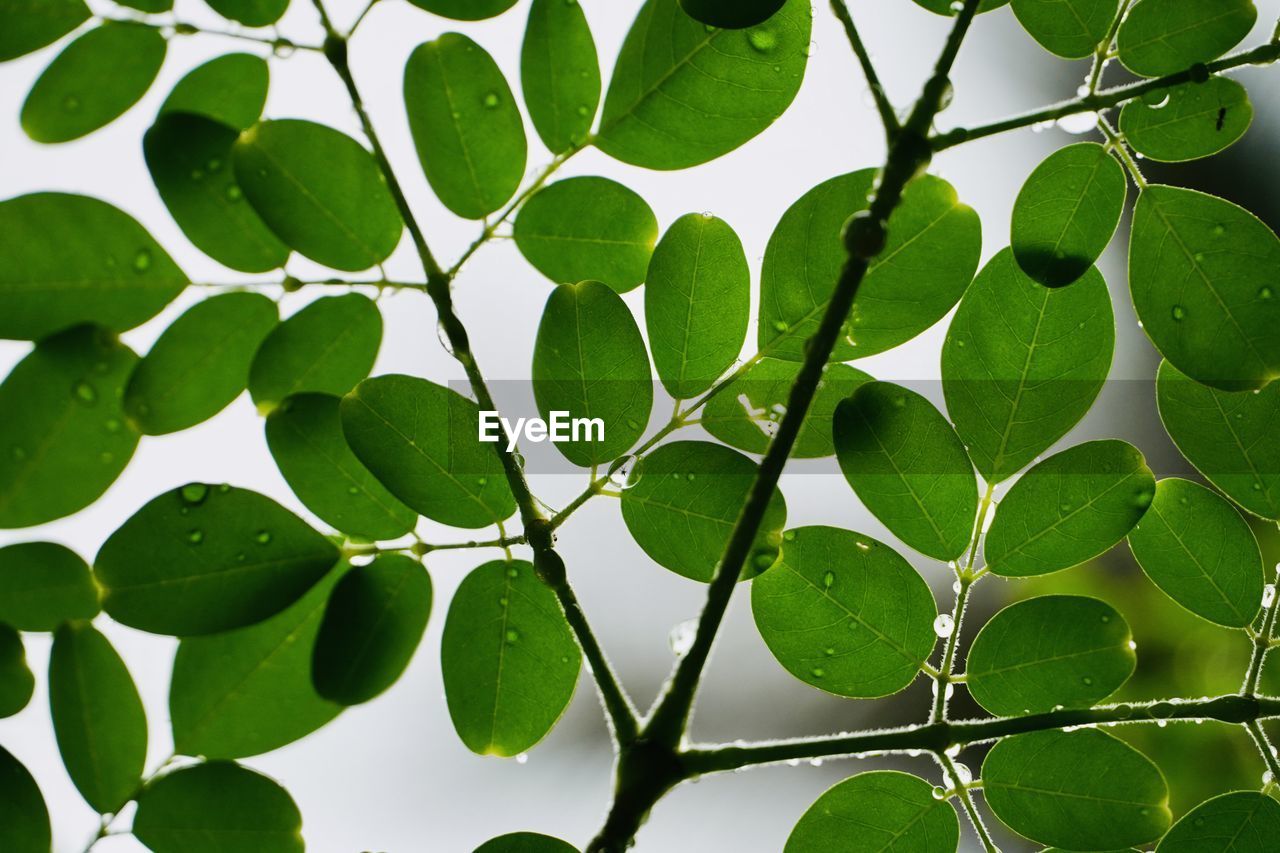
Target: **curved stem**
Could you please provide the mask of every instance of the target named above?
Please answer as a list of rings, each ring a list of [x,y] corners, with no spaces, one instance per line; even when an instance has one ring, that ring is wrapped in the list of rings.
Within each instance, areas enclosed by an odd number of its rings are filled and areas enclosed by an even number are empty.
[[[1147,189],[1148,184],[1137,163],[1130,152],[1124,139],[1111,125],[1107,119],[1099,115],[1097,127],[1107,140],[1109,150],[1113,151],[1132,179],[1139,190]]]
[[[1119,30],[1128,12],[1133,0],[1123,0],[1120,6],[1104,40],[1099,44],[1095,52],[1087,82],[1087,93],[1091,95],[1096,94],[1100,84],[1102,76]]]
[[[901,128],[895,111],[880,80],[870,55],[857,29],[845,0],[830,0],[832,10],[843,26],[849,42],[861,67],[882,123],[887,139],[891,142]]]
[[[1259,722],[1255,720],[1249,720],[1244,725],[1254,743],[1262,757],[1270,775],[1269,784],[1275,784],[1280,781],[1280,764],[1277,760],[1275,752]]]
[[[323,52],[323,48],[317,45],[299,44],[285,38],[264,36],[250,33],[213,29],[175,20],[162,23],[131,17],[117,17],[98,13],[95,17],[104,22],[121,23],[147,27],[158,30],[172,30],[174,35],[207,35],[244,41],[270,46],[275,50],[303,50],[315,52]]]
[[[1241,691],[1245,696],[1256,693],[1264,663],[1269,649],[1277,618],[1277,613],[1280,608],[1280,593],[1272,585],[1271,600],[1265,610],[1261,628],[1254,638],[1254,647]],[[1276,584],[1280,586],[1280,564],[1277,568]]]
[[[954,760],[945,751],[934,753],[935,757],[945,771],[947,784],[953,788],[986,853],[998,853],[999,849],[993,842],[977,808],[969,793],[969,784],[960,778]]]

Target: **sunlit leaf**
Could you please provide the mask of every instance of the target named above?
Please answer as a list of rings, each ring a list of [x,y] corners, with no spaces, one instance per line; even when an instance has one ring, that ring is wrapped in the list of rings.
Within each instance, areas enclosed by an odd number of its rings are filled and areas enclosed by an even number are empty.
[[[30,53],[54,42],[76,29],[92,15],[84,0],[0,0],[0,63]]]
[[[0,846],[10,853],[49,853],[51,846],[51,825],[46,804],[37,784],[27,769],[8,751],[0,746]]]
[[[1139,0],[1129,11],[1118,33],[1117,45],[1120,61],[1131,71],[1142,76],[1155,77],[1180,71],[1198,63],[1204,63],[1219,57],[1240,42],[1252,28],[1257,16],[1257,10],[1252,0],[1216,0],[1209,4],[1201,0]]]
[[[579,3],[560,0],[535,0],[531,5],[521,53],[521,78],[524,100],[532,121],[542,141],[552,153],[560,154],[585,142],[598,109],[601,91],[601,78],[596,48],[588,22]]]
[[[1127,104],[1120,114],[1120,130],[1133,148],[1149,159],[1165,162],[1181,162],[1210,156],[1227,148],[1243,136],[1252,123],[1254,111],[1245,88],[1236,81],[1222,77],[1215,77],[1204,83],[1190,83],[1160,94],[1161,100],[1150,104],[1140,100]]]
[[[881,853],[885,851],[912,851],[916,853],[954,853],[959,842],[959,824],[955,810],[950,804],[934,796],[933,786],[918,777],[895,771],[874,771],[857,774],[828,789],[808,809],[793,828],[786,842],[784,853]]]
[[[1031,36],[1048,51],[1060,57],[1071,59],[1083,58],[1091,55],[1107,35],[1119,8],[1119,0],[1012,0],[1012,8],[1019,21]]]
[[[1157,853],[1184,853],[1189,850],[1204,853],[1265,853],[1280,834],[1280,804],[1266,794],[1253,791],[1238,791],[1215,797],[1201,804],[1182,817],[1164,837],[1156,848]]]
[[[473,853],[578,853],[577,848],[559,839],[540,834],[528,832],[517,832],[508,834],[491,839],[477,848]]]
[[[957,15],[963,4],[957,4],[956,0],[914,0],[918,5],[937,14],[952,17]],[[978,9],[979,13],[988,12],[1008,4],[1011,0],[982,0]]]
[[[86,563],[79,555],[64,546],[50,542],[30,542],[14,544],[0,549],[0,621],[23,631],[54,631],[62,622],[93,619],[100,611],[98,589]]]
[[[415,5],[425,10],[441,16],[458,20],[473,21],[498,16],[516,4],[516,0],[409,0]]]
[[[280,19],[288,8],[290,0],[204,0],[208,5],[221,15],[250,27],[263,27],[274,23]]]
[[[160,109],[160,113],[183,113],[200,115],[240,131],[246,130],[258,121],[267,98],[270,76],[267,61],[257,55],[245,53],[232,53],[217,57],[197,67],[185,75],[174,87]]]
[[[4,623],[0,623],[0,719],[14,715],[26,707],[33,693],[35,681],[26,659],[24,646],[20,635],[14,628]]]

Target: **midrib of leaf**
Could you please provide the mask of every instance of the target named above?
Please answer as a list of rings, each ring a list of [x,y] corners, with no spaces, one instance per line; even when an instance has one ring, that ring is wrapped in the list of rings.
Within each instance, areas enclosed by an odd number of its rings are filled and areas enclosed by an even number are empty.
[[[513,597],[513,578],[509,577],[507,570],[503,568],[501,573],[504,596],[507,603],[503,605],[499,628],[497,664],[494,679],[494,690],[487,748],[492,750],[496,744],[500,704],[502,696],[503,676],[507,646],[506,635],[508,628]]]
[[[897,477],[910,495],[913,501],[928,522],[937,540],[937,543],[945,548],[947,544],[946,538],[930,512],[924,504],[911,483],[903,473],[896,460],[883,444],[878,433],[872,427],[859,409],[859,416],[876,443],[882,456],[888,461]],[[913,429],[915,425],[913,417]]]
[[[1025,390],[1032,359],[1038,346],[1039,338],[1050,297],[1047,289],[1041,300],[1031,341],[1027,346],[1023,365],[1018,378],[1018,383],[1001,436],[999,447],[992,463],[993,476],[999,471],[1004,460],[1007,447]]]
[[[329,455],[327,451],[311,439],[310,434],[303,431],[290,422],[289,426],[294,435],[307,444],[315,454],[328,463],[349,483],[357,488],[374,504],[383,511],[386,517],[393,522],[397,521],[395,514],[395,507],[388,506],[381,500],[379,496],[365,486],[363,478],[358,478],[350,472],[336,459]]]
[[[450,113],[449,126],[453,129],[466,166],[469,180],[476,198],[482,205],[486,206],[485,195],[481,190],[475,168],[467,142],[461,126],[454,116],[462,114],[456,108],[452,89],[440,49],[432,51],[432,55],[438,67],[444,95],[449,107]]]
[[[35,451],[27,457],[26,464],[19,467],[19,474],[7,483],[8,487],[0,492],[0,511],[7,509],[14,498],[21,490],[34,471],[66,428],[75,409],[75,403],[68,398],[61,413],[50,428],[37,443]]]
[[[705,233],[705,227],[699,227],[693,265],[693,269],[686,301],[684,321],[680,333],[681,344],[678,351],[680,359],[677,380],[682,384],[687,381],[686,374],[689,362],[690,332],[692,323],[693,309],[698,289],[698,284]]]
[[[1200,560],[1197,555],[1188,548],[1185,540],[1156,506],[1152,506],[1151,510],[1161,522],[1168,532],[1170,538],[1200,571],[1202,576],[1209,582],[1224,604],[1238,618],[1243,618],[1244,614],[1240,613],[1233,602],[1229,600],[1217,581]]]
[[[210,346],[202,348],[201,352],[196,361],[190,365],[189,369],[180,371],[177,375],[177,381],[168,384],[159,394],[151,395],[152,400],[167,400],[175,393],[182,388],[190,376],[204,372],[200,369],[209,363],[217,360],[229,347],[231,342],[236,340],[247,331],[243,325],[237,324]]]
[[[1239,7],[1229,7],[1224,11],[1211,17],[1196,20],[1176,29],[1157,31],[1155,35],[1142,41],[1137,41],[1130,44],[1131,49],[1144,48],[1153,44],[1163,43],[1168,47],[1168,42],[1171,37],[1182,35],[1195,30],[1212,25],[1222,20],[1233,17],[1240,11]]]
[[[816,583],[807,576],[788,564],[782,563],[791,573],[802,580],[823,597],[833,604],[850,618],[875,636],[907,661],[918,666],[920,662],[901,644],[894,639],[884,634],[872,625],[867,622],[842,601],[831,595],[829,590]],[[878,676],[869,681],[881,679],[885,676]],[[865,683],[869,680],[865,679],[858,683]]]
[[[1025,553],[1024,549],[1048,534],[1056,530],[1078,514],[1092,507],[1112,491],[1126,484],[1134,477],[1137,472],[1129,472],[1094,496],[1083,501],[1081,506],[1066,513],[1032,536],[1021,541],[1017,545],[1004,555],[1005,560],[1014,555]]]
[[[1079,657],[1084,657],[1104,652],[1123,649],[1122,645],[1111,643],[1097,647],[1041,657],[1030,660],[1013,663],[1003,666],[969,672],[969,677],[980,676],[997,675],[1039,666],[1048,663],[1070,660]]]

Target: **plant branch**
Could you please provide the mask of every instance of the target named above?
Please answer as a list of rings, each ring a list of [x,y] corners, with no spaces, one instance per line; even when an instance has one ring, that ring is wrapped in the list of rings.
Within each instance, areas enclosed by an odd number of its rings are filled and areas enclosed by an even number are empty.
[[[288,277],[281,281],[202,282],[191,282],[188,286],[193,287],[219,289],[279,287],[291,292],[305,287],[318,286],[350,287],[361,286],[373,287],[384,289],[425,290],[426,285],[422,283],[386,280],[348,280],[333,278],[322,280],[301,280]]]
[[[1097,128],[1107,140],[1109,150],[1113,151],[1140,191],[1147,188],[1148,184],[1137,163],[1128,149],[1127,143],[1124,139],[1103,116],[1098,115]]]
[[[171,30],[174,35],[208,35],[256,43],[269,46],[278,51],[289,50],[303,50],[322,53],[324,48],[318,45],[299,44],[282,37],[272,37],[243,32],[213,29],[175,20],[161,23],[134,17],[117,17],[98,13],[97,18],[102,21],[143,26],[162,31]]]
[[[891,142],[901,128],[895,111],[880,80],[870,55],[857,29],[845,0],[831,0],[831,8],[843,26],[850,45],[861,67],[885,131],[886,138]]]
[[[1120,6],[1104,40],[1099,44],[1095,52],[1087,82],[1087,94],[1092,95],[1096,93],[1101,82],[1102,76],[1119,30],[1128,12],[1133,0],[1123,0]]]
[[[998,853],[998,848],[993,842],[977,808],[969,793],[968,783],[960,777],[954,761],[946,752],[933,753],[943,769],[946,777],[947,784],[953,788],[986,853]]]
[[[1254,646],[1241,691],[1243,695],[1252,695],[1256,693],[1263,667],[1271,642],[1277,619],[1277,612],[1280,608],[1280,594],[1275,586],[1271,586],[1271,598],[1265,609],[1261,628],[1253,639]],[[1280,564],[1277,568],[1276,584],[1280,585]]]
[[[1275,752],[1259,722],[1255,720],[1250,720],[1244,724],[1246,729],[1262,757],[1268,769],[1269,779],[1269,784],[1274,784],[1280,781],[1280,765],[1277,761]]]

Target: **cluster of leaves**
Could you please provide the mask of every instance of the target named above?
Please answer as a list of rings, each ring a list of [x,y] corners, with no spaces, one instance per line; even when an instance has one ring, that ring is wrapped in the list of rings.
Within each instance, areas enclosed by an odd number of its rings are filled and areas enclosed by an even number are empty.
[[[1105,731],[1071,725],[1219,715],[1249,729],[1268,768],[1280,772],[1258,719],[1280,711],[1256,690],[1278,607],[1246,517],[1280,519],[1280,243],[1250,212],[1214,196],[1145,182],[1134,155],[1167,162],[1209,157],[1242,137],[1253,117],[1246,89],[1220,71],[1280,57],[1276,45],[1222,60],[1257,19],[1249,0],[1012,0],[1019,22],[1052,54],[1094,60],[1084,91],[1047,118],[1086,114],[1104,141],[1064,146],[1034,169],[1016,200],[1008,246],[983,266],[980,219],[939,176],[909,175],[885,202],[887,177],[928,164],[928,151],[1033,123],[1031,118],[927,137],[955,53],[974,15],[1005,4],[916,0],[958,20],[932,90],[904,125],[888,105],[846,8],[835,3],[882,108],[891,152],[885,170],[859,169],[810,188],[782,216],[767,245],[757,286],[756,348],[743,360],[754,292],[744,247],[727,221],[705,214],[684,215],[664,230],[640,194],[605,177],[551,178],[587,146],[635,167],[682,170],[725,155],[765,130],[795,99],[808,61],[812,11],[807,0],[646,0],[604,88],[588,20],[576,0],[532,0],[521,58],[523,109],[491,55],[464,34],[446,33],[414,50],[404,67],[404,104],[423,173],[444,207],[484,229],[451,270],[436,264],[364,112],[340,34],[315,0],[328,36],[322,46],[232,31],[277,50],[322,51],[348,88],[368,136],[363,142],[313,121],[262,118],[271,75],[261,55],[231,52],[194,69],[172,89],[142,145],[157,192],[191,244],[232,271],[282,271],[294,253],[341,273],[377,269],[409,231],[425,268],[420,288],[435,302],[452,351],[469,371],[475,400],[419,376],[370,375],[382,338],[376,302],[355,291],[313,300],[281,321],[277,303],[247,286],[195,302],[141,358],[117,337],[157,316],[190,282],[167,252],[125,211],[88,196],[41,192],[0,202],[0,337],[34,342],[0,389],[0,528],[28,528],[70,515],[98,500],[124,470],[141,439],[203,424],[247,390],[264,417],[267,446],[298,501],[333,530],[325,534],[264,495],[226,484],[189,483],[151,499],[106,540],[92,562],[51,541],[0,548],[0,714],[17,713],[34,691],[20,632],[52,632],[49,692],[54,732],[70,778],[108,828],[127,803],[137,802],[131,833],[156,852],[233,851],[248,832],[263,852],[302,850],[300,810],[278,784],[235,762],[293,742],[392,687],[417,651],[433,601],[423,557],[442,547],[502,547],[505,557],[475,567],[449,603],[440,651],[447,704],[461,741],[477,753],[512,757],[536,745],[559,720],[588,657],[621,750],[615,815],[590,850],[620,850],[657,797],[696,773],[777,760],[767,745],[681,752],[687,705],[669,748],[676,770],[632,770],[643,726],[599,651],[550,544],[550,533],[596,494],[617,495],[626,529],[654,563],[712,589],[692,660],[702,662],[718,621],[719,581],[748,579],[755,624],[780,666],[814,688],[851,699],[890,696],[924,675],[936,685],[928,723],[875,748],[930,751],[943,769],[942,786],[899,772],[858,773],[825,793],[796,824],[786,850],[957,849],[960,807],[991,849],[972,791],[1016,834],[1059,849],[1262,850],[1280,833],[1280,806],[1263,790],[1211,798],[1173,825],[1165,779],[1143,754]],[[606,439],[555,445],[591,478],[581,497],[549,519],[541,515],[515,455],[475,438],[488,393],[448,294],[460,268],[507,221],[526,261],[552,283],[530,362],[538,411],[603,420]],[[978,632],[958,673],[957,644],[970,588],[983,577],[1028,578],[1073,568],[1124,542],[1161,592],[1199,618],[1249,634],[1254,650],[1238,703],[1097,707],[1128,680],[1137,660],[1127,620],[1114,603],[1082,595],[1031,596],[1000,611]],[[199,32],[165,18],[172,1],[119,0],[145,15],[93,20],[83,0],[0,0],[0,60],[24,55],[74,34],[33,85],[20,119],[32,140],[58,144],[91,133],[130,109],[157,78],[170,38]],[[1077,444],[1041,459],[1092,407],[1110,370],[1116,333],[1110,291],[1095,265],[1120,223],[1131,178],[1138,190],[1129,251],[1132,302],[1163,363],[1155,385],[1166,431],[1209,485],[1155,477],[1138,448],[1114,439]],[[949,613],[895,545],[835,527],[790,527],[776,480],[785,457],[835,457],[855,496],[902,545],[954,570],[956,598]],[[132,629],[180,638],[169,697],[176,760],[147,774],[148,722],[126,664],[91,622],[103,615]],[[954,311],[940,358],[945,407],[846,364],[909,341]],[[51,825],[36,781],[0,748],[0,847],[22,853],[50,849]],[[970,736],[948,720],[948,700],[958,683],[1007,730]],[[289,0],[207,0],[220,15],[251,28],[274,24]],[[516,0],[412,0],[434,15],[469,21],[505,13]],[[420,517],[461,530],[497,529],[491,542],[425,543],[413,534]],[[487,842],[483,851],[572,851],[557,839],[523,833]],[[827,353],[817,348],[835,298],[851,279],[856,295]],[[648,436],[654,372],[675,406],[671,421]],[[553,160],[528,182],[526,116]],[[955,759],[962,747],[995,739],[978,781]],[[1102,70],[1115,58],[1140,81],[1102,91]],[[793,746],[831,754],[863,751],[855,737]],[[644,285],[644,332],[620,294]],[[692,703],[699,668],[668,693]],[[744,534],[750,543],[742,569],[727,555]],[[697,422],[705,438],[666,440]]]

